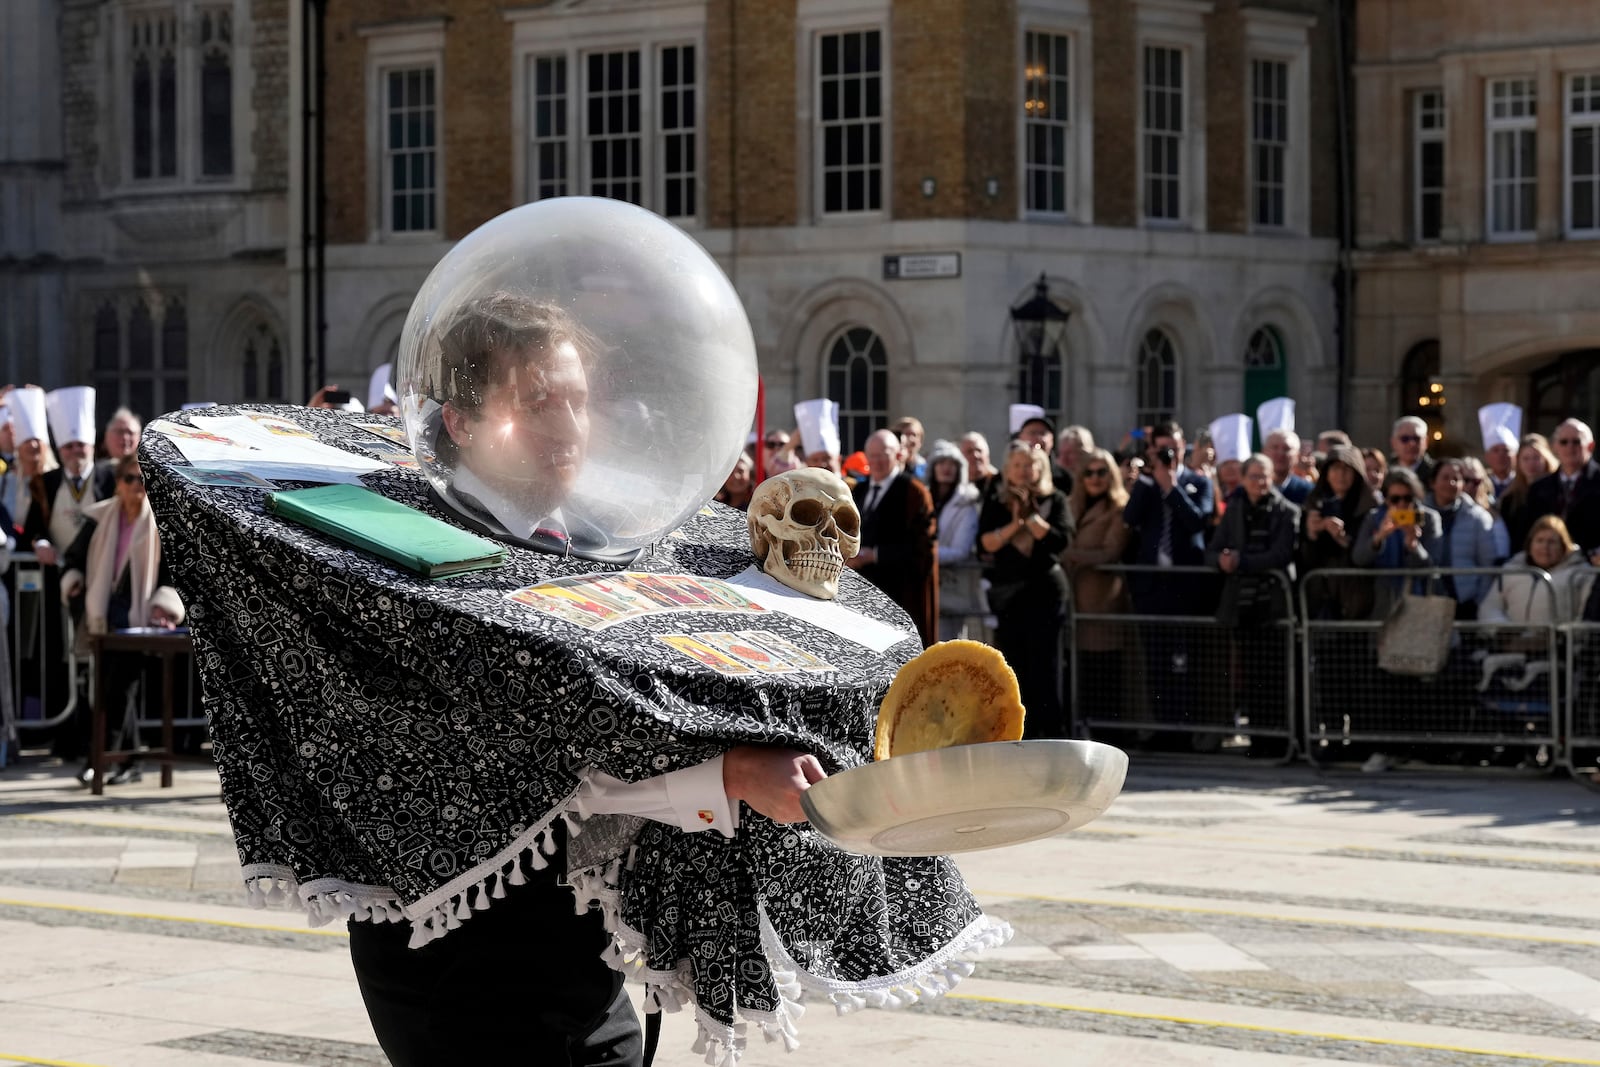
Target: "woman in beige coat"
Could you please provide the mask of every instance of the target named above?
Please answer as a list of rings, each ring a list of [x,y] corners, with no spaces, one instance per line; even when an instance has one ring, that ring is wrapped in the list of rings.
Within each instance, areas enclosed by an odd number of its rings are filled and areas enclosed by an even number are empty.
[[[1121,516],[1128,497],[1116,459],[1105,449],[1093,449],[1084,455],[1068,508],[1076,523],[1076,535],[1060,556],[1071,584],[1074,615],[1123,614],[1131,609],[1123,574],[1098,570],[1100,565],[1121,563],[1130,533]],[[1079,719],[1118,718],[1117,710],[1127,701],[1121,678],[1127,626],[1093,621],[1074,625],[1078,658],[1080,708],[1076,709]]]

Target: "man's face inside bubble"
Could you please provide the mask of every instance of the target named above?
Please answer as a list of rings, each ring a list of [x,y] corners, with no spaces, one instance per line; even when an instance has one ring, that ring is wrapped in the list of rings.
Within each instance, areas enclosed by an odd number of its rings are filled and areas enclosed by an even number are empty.
[[[493,356],[493,373],[476,411],[463,411],[451,403],[445,405],[445,422],[463,465],[534,518],[541,518],[561,505],[573,490],[586,456],[590,429],[588,378],[575,343],[561,338],[548,346],[532,345],[516,350],[497,350]]]

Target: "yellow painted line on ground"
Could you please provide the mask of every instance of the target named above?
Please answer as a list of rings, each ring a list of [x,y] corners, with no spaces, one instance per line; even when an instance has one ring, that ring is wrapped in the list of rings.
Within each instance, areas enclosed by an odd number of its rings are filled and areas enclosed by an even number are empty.
[[[14,1054],[0,1051],[0,1064],[9,1063],[19,1063],[44,1067],[100,1067],[100,1065],[89,1064],[76,1061],[38,1058],[19,1054]]]
[[[1089,906],[1247,918],[1265,921],[1383,929],[1393,931],[1533,942],[1588,947],[1600,947],[1600,939],[1571,938],[1526,934],[1465,930],[1456,928],[1421,926],[1353,918],[1296,916],[1222,908],[1069,897],[979,889],[973,889],[974,894],[994,898],[1032,900]]]
[[[26,900],[0,898],[0,906],[28,908],[154,921],[272,932],[278,932],[340,938],[347,938],[348,934],[345,928],[322,929],[305,926],[287,926],[158,914]]]
[[[1330,856],[1345,856],[1397,862],[1417,862],[1421,859],[1432,859],[1436,858],[1497,863],[1517,862],[1541,868],[1576,867],[1600,868],[1600,861],[1590,860],[1569,860],[1540,857],[1433,851],[1413,849],[1386,849],[1363,846],[1342,846],[1331,850],[1325,850],[1321,855]],[[1393,853],[1405,851],[1412,855],[1397,855]],[[1362,853],[1373,853],[1369,857]]]
[[[950,999],[1002,1005],[1043,1008],[1064,1012],[1169,1023],[1217,1029],[1435,1051],[1466,1055],[1489,1056],[1577,1067],[1600,1067],[1600,1060],[1566,1058],[1506,1050],[1481,1048],[1261,1025],[1135,1011],[954,992],[946,995]]]

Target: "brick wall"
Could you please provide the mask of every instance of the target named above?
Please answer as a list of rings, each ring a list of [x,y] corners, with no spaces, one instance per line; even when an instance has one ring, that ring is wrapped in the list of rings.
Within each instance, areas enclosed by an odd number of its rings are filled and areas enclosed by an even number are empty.
[[[1094,0],[1092,7],[1094,42],[1094,163],[1095,221],[1098,226],[1133,227],[1137,220],[1137,158],[1138,102],[1135,7],[1126,0]]]
[[[1247,95],[1249,91],[1249,63],[1243,19],[1239,10],[1239,0],[1218,0],[1212,14],[1206,18],[1206,167],[1207,229],[1213,232],[1243,233],[1247,227],[1247,186],[1249,178],[1248,162]]]
[[[965,172],[958,198],[946,213],[964,218],[1015,219],[1018,208],[1017,127],[1019,72],[1016,65],[1017,17],[1015,0],[966,0],[963,22],[966,28],[959,42],[963,57],[962,81],[965,86],[963,135]],[[990,199],[984,186],[992,178],[998,183],[998,195]],[[1012,42],[1007,48],[1000,42]]]
[[[962,0],[920,0],[894,5],[891,13],[889,58],[892,65],[892,187],[888,196],[892,216],[898,220],[961,215],[966,167],[964,136],[965,54],[967,4]],[[935,179],[935,196],[925,198],[921,186],[924,178]]]
[[[443,79],[440,87],[445,237],[457,238],[511,206],[511,31],[502,14],[503,5],[485,0],[450,0],[444,38]],[[367,39],[359,33],[360,28],[439,16],[441,6],[434,0],[354,0],[330,6],[325,38],[327,74],[328,233],[334,243],[363,242],[367,239],[370,151],[367,141]]]
[[[795,0],[709,0],[707,7],[706,115],[707,223],[713,227],[793,226],[797,222],[796,151],[797,22]]]

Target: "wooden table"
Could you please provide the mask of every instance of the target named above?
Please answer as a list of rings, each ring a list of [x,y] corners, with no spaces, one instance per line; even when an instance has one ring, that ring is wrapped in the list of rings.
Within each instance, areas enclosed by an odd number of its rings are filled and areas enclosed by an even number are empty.
[[[174,711],[175,691],[174,658],[192,654],[193,644],[188,631],[154,632],[147,631],[123,631],[91,636],[90,640],[94,663],[94,687],[90,747],[90,764],[93,774],[91,786],[94,795],[103,795],[106,766],[112,760],[130,758],[159,760],[161,767],[160,787],[171,788],[173,780],[173,764],[176,760],[195,758],[174,753]],[[125,653],[157,657],[161,660],[162,687],[160,705],[161,745],[153,750],[128,749],[111,751],[106,750],[105,727],[107,719],[105,674],[103,660],[109,654]],[[133,742],[137,745],[137,729]]]

